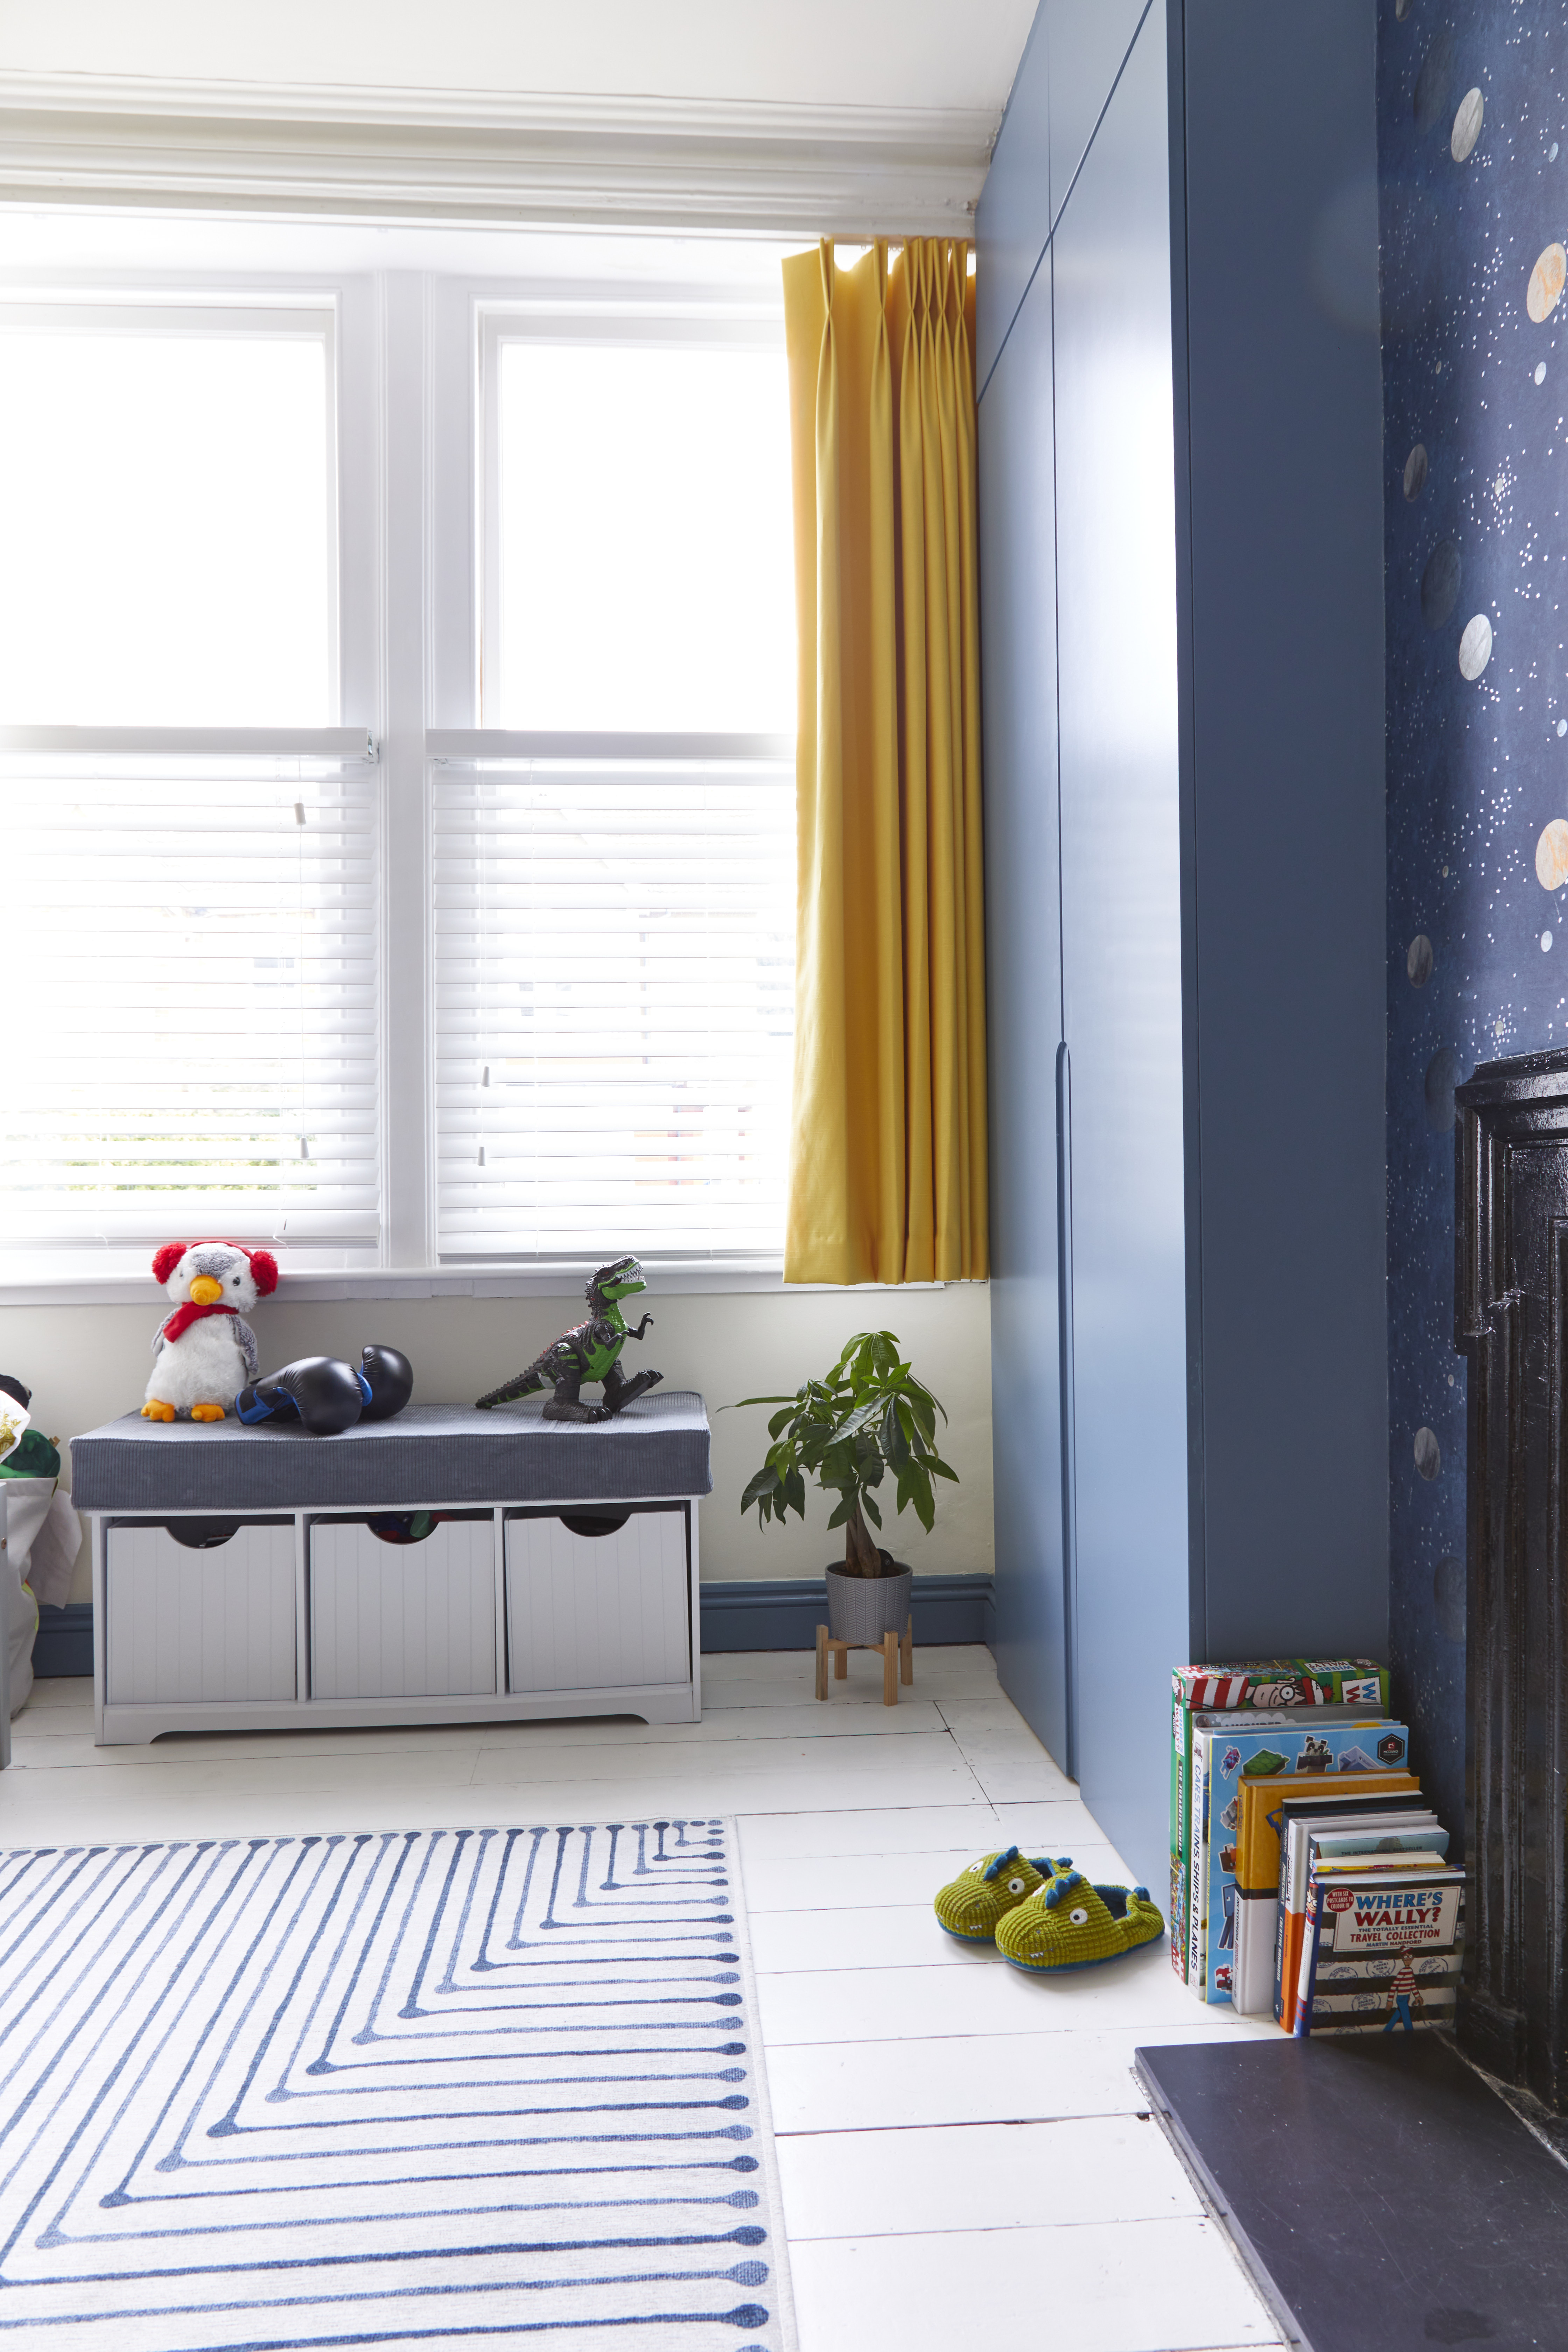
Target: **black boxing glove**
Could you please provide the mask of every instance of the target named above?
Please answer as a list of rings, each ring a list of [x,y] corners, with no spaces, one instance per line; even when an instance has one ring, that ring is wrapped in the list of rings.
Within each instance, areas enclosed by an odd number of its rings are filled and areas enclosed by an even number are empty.
[[[269,1419],[299,1419],[307,1432],[316,1435],[338,1435],[360,1420],[363,1401],[360,1377],[349,1364],[334,1358],[314,1357],[297,1360],[241,1391],[235,1400],[235,1411],[241,1423],[255,1424]]]
[[[410,1402],[414,1378],[412,1367],[406,1357],[393,1348],[373,1343],[363,1348],[360,1383],[363,1397],[362,1418],[367,1422],[382,1421],[396,1414]]]

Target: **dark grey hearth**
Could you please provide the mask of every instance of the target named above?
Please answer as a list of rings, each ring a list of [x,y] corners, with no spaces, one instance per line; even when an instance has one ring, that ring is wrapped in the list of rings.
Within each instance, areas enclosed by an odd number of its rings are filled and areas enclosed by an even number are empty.
[[[1135,2063],[1159,2116],[1246,2262],[1289,2342],[1309,2352],[1428,2352],[1436,2346],[1486,2345],[1494,2352],[1563,2346],[1568,2308],[1568,2171],[1440,2034],[1426,2032],[1140,2048]]]

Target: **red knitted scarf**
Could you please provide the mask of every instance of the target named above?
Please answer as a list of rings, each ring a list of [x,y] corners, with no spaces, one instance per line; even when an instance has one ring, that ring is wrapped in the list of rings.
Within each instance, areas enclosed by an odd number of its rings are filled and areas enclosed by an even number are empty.
[[[211,1316],[237,1316],[238,1309],[227,1305],[185,1303],[176,1308],[162,1328],[162,1337],[168,1342],[177,1341],[194,1322]]]

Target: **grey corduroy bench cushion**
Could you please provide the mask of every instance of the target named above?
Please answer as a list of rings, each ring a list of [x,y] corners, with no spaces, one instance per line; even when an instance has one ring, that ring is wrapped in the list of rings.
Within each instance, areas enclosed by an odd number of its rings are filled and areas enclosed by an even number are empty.
[[[310,1437],[296,1424],[150,1423],[132,1413],[70,1441],[73,1502],[81,1510],[118,1513],[205,1510],[223,1513],[416,1505],[615,1501],[702,1495],[710,1491],[710,1430],[703,1398],[692,1391],[654,1391],[603,1424],[558,1423],[542,1420],[542,1395],[483,1412],[459,1405],[412,1405],[389,1422],[361,1424],[333,1438]]]

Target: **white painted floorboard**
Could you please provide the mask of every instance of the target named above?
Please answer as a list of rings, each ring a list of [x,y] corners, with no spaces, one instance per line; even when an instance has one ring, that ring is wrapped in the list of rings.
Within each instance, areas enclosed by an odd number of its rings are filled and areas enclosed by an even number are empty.
[[[1095,1879],[1129,1876],[1087,1808],[1001,1692],[984,1649],[917,1651],[915,1688],[884,1709],[879,1663],[855,1654],[826,1706],[813,1699],[813,1658],[778,1652],[703,1659],[703,1721],[650,1728],[636,1719],[168,1738],[144,1748],[94,1748],[90,1683],[44,1681],[14,1723],[14,1769],[0,1777],[0,1844],[721,1812],[738,1816],[803,2352],[950,2352],[1047,2311],[1050,2337],[1100,2352],[1221,2352],[1278,2346],[1277,2331],[1145,2106],[1131,2062],[1138,2043],[1273,2031],[1195,2004],[1175,1982],[1159,1946],[1110,1969],[1037,1983],[942,1936],[930,1910],[934,1890],[986,1849],[1015,1841],[1028,1853],[1068,1854]],[[1024,2306],[1011,2322],[994,2298],[1011,2283]]]

